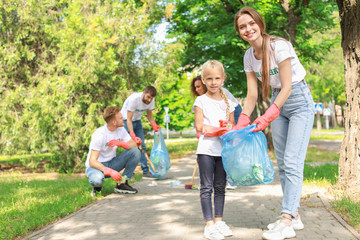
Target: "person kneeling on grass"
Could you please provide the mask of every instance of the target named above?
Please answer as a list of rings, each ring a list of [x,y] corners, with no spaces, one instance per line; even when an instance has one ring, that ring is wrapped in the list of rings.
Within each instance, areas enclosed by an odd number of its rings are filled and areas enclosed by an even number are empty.
[[[136,167],[140,161],[141,153],[137,146],[137,145],[124,128],[123,118],[120,112],[120,108],[115,106],[105,108],[103,117],[106,122],[105,125],[95,130],[95,131],[92,135],[86,162],[86,174],[93,189],[91,195],[95,196],[101,191],[105,177],[112,177],[116,182],[120,182],[123,178],[119,172],[125,168],[123,173],[124,179],[121,183],[117,183],[114,192],[117,193],[130,193],[134,194],[138,192],[137,190],[129,185],[127,179],[131,178]],[[116,151],[117,147],[121,147],[125,149],[125,151],[116,156]]]

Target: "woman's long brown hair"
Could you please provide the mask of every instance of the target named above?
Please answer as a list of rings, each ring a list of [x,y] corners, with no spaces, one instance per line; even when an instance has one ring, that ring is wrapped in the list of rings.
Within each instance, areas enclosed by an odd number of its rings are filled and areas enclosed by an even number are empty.
[[[241,9],[235,14],[234,20],[235,24],[235,28],[239,35],[240,35],[240,30],[238,25],[237,22],[241,15],[247,14],[251,16],[259,27],[263,38],[262,47],[263,54],[262,55],[262,74],[261,72],[262,80],[262,88],[263,92],[262,92],[264,99],[268,98],[269,94],[270,84],[270,54],[271,56],[270,47],[270,40],[271,40],[275,39],[265,32],[266,28],[266,26],[265,22],[260,14],[254,9],[250,7],[245,7]]]

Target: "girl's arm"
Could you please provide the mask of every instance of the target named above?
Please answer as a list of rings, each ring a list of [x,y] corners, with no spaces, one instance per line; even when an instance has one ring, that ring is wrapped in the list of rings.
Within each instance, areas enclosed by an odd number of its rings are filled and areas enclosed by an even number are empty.
[[[257,82],[257,78],[254,72],[246,72],[247,82],[247,96],[245,100],[244,106],[242,112],[249,116],[251,115],[255,107],[257,101],[258,95]]]
[[[291,94],[292,80],[291,62],[290,58],[288,58],[280,63],[279,66],[279,70],[281,85],[281,90],[276,98],[274,102],[278,107],[279,108],[281,108],[290,95]]]
[[[202,132],[203,130],[203,113],[202,109],[196,106],[195,107],[195,128],[197,132]]]

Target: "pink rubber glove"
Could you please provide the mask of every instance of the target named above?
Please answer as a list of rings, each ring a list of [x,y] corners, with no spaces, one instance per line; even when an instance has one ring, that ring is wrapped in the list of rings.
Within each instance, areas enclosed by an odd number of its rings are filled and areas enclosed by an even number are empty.
[[[111,147],[115,147],[116,146],[121,147],[125,149],[128,149],[129,148],[129,144],[130,143],[121,141],[114,139],[111,140],[106,144]]]
[[[143,142],[142,141],[138,136],[137,138],[134,132],[130,132],[130,135],[133,140],[134,140],[137,145],[139,145]]]
[[[106,167],[104,169],[104,174],[105,176],[109,176],[111,177],[117,182],[121,181],[122,177],[120,173],[110,168]]]
[[[201,134],[201,132],[197,131],[196,130],[197,138],[198,139],[199,139]]]
[[[156,133],[160,128],[160,126],[156,124],[156,122],[155,121],[151,123],[151,126]]]
[[[268,125],[268,124],[274,120],[278,117],[280,113],[280,109],[278,107],[274,102],[267,110],[264,114],[256,119],[255,119],[254,123],[258,125],[257,126],[254,130],[253,132],[256,132],[264,130]]]
[[[217,137],[222,135],[226,133],[232,129],[225,127],[214,127],[206,125],[204,125],[202,134],[205,136],[210,137]]]
[[[235,125],[235,124],[229,121],[225,120],[219,120],[220,124],[220,127],[226,127],[230,129],[228,130],[232,129]]]
[[[238,119],[238,121],[235,127],[232,128],[232,130],[239,130],[249,125],[250,123],[250,117],[244,113],[241,113]]]

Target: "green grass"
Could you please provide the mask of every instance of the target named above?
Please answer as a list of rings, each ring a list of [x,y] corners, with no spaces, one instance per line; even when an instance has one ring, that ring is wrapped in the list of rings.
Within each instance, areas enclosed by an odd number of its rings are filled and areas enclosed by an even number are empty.
[[[344,135],[339,135],[323,134],[319,135],[315,134],[312,134],[310,138],[310,141],[314,141],[329,140],[338,140],[342,141],[344,137]]]
[[[346,220],[360,232],[360,201],[355,202],[348,197],[346,196],[338,196],[335,201],[332,202],[332,206],[336,211],[340,213],[345,220]]]
[[[112,193],[115,184],[114,181],[105,181],[100,197],[91,197],[90,193],[92,189],[86,176],[64,175],[41,174],[26,176],[19,172],[14,173],[4,173],[0,174],[0,239],[13,239],[26,234],[42,227],[54,221],[64,217],[108,194]],[[135,180],[140,180],[143,174],[135,174]]]
[[[309,147],[306,155],[306,159],[305,162],[337,162],[339,161],[340,153],[338,152],[326,150],[314,147]]]
[[[327,183],[334,184],[337,182],[338,178],[338,165],[336,164],[326,164],[321,166],[317,166],[313,167],[306,164],[305,163],[304,170],[304,184],[312,183],[318,183],[322,185]]]

